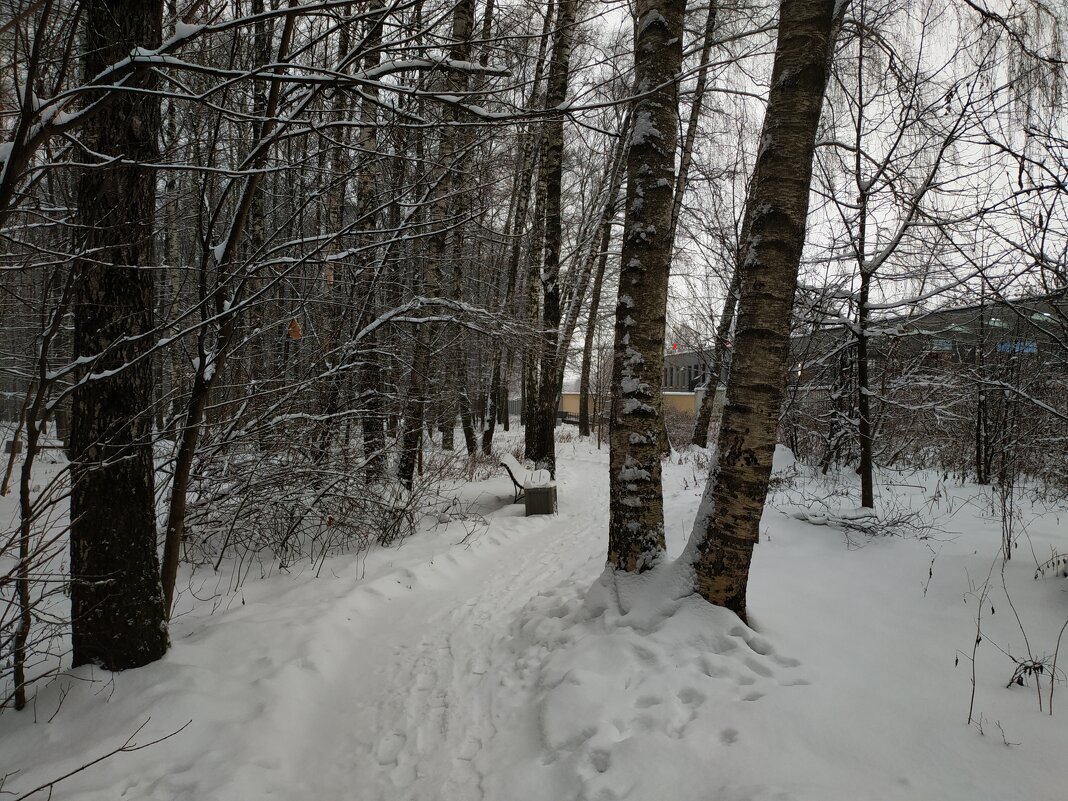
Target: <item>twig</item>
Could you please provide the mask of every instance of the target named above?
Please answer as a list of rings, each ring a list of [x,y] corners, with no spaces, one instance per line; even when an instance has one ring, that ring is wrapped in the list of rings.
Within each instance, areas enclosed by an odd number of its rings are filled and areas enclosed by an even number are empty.
[[[14,801],[24,801],[34,795],[45,790],[49,791],[48,795],[50,799],[55,785],[107,759],[120,753],[130,753],[147,748],[160,743],[175,736],[185,729],[192,721],[188,721],[179,728],[161,737],[139,745],[133,745],[132,741],[150,721],[150,717],[130,735],[122,745],[90,761],[59,777],[37,787],[14,799]],[[12,792],[4,794],[15,794]]]
[[[1056,677],[1056,671],[1057,659],[1062,636],[1066,628],[1068,628],[1068,620],[1066,620],[1059,633],[1056,643],[1050,674],[1050,683],[1049,700],[1048,704],[1049,708],[1049,715],[1053,716],[1053,700],[1054,688]]]

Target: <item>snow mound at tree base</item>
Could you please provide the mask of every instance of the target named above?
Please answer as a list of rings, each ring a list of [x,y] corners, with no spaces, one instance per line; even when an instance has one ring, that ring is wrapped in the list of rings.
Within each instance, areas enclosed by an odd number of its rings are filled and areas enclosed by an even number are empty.
[[[751,708],[777,694],[802,691],[809,681],[798,661],[778,654],[772,644],[741,622],[735,614],[678,591],[686,585],[678,567],[669,564],[638,577],[606,570],[583,599],[571,585],[532,598],[518,618],[513,639],[516,661],[529,674],[533,702],[513,709],[515,716],[532,718],[524,725],[497,723],[502,734],[480,756],[482,774],[491,776],[490,765],[512,762],[512,769],[493,776],[486,798],[585,800],[651,799],[740,801],[793,798],[781,788],[728,783],[739,776],[735,744],[761,736]],[[523,733],[539,737],[539,744],[522,744]]]

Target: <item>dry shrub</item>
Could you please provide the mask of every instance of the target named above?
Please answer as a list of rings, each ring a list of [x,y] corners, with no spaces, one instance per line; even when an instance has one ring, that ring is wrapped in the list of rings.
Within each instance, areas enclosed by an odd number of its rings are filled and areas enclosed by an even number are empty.
[[[696,416],[692,411],[681,411],[669,406],[665,405],[663,413],[664,415],[665,425],[671,448],[675,450],[684,448],[691,444]]]

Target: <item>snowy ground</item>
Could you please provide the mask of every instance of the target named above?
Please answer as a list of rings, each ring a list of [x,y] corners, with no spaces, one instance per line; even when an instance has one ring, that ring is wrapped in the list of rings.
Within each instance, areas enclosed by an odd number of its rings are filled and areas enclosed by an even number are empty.
[[[34,710],[0,715],[0,774],[18,770],[3,788],[19,794],[119,746],[143,722],[137,743],[187,728],[152,748],[115,756],[60,784],[53,797],[63,799],[352,799],[356,801],[748,800],[779,799],[1060,801],[1067,796],[1068,685],[1060,681],[1048,716],[1049,679],[1042,678],[1042,712],[1033,683],[1006,689],[1016,658],[1051,656],[1068,612],[1068,578],[1035,579],[1031,548],[1043,559],[1053,542],[1068,551],[1066,528],[1058,512],[1026,508],[1029,526],[1003,576],[995,561],[1001,529],[978,488],[945,487],[929,476],[885,476],[883,494],[897,507],[922,508],[936,539],[870,538],[795,519],[783,505],[798,502],[809,509],[826,488],[807,478],[775,496],[782,508],[767,511],[750,587],[751,630],[729,614],[678,594],[672,568],[616,584],[602,579],[607,511],[607,451],[561,443],[559,516],[523,518],[504,475],[462,489],[462,498],[489,521],[471,537],[462,521],[433,526],[396,549],[329,561],[318,579],[308,570],[246,583],[241,592],[196,604],[173,625],[173,649],[161,663],[115,676],[82,668],[38,691]],[[680,553],[695,512],[704,473],[685,456],[665,469],[670,554]],[[967,726],[978,594],[992,567],[976,667],[975,714],[982,724]]]

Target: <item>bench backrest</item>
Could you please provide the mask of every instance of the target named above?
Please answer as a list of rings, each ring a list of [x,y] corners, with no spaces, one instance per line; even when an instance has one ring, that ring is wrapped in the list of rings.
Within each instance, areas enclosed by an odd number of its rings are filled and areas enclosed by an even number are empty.
[[[526,478],[527,470],[510,453],[506,453],[501,456],[500,464],[508,470],[513,480],[513,482],[521,486]]]

